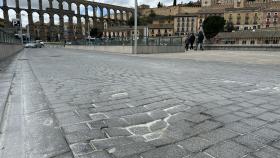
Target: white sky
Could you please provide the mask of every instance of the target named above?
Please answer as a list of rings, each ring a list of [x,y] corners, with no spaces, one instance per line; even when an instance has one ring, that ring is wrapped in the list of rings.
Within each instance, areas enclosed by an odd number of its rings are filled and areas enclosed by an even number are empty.
[[[105,3],[122,6],[129,7],[133,7],[134,5],[134,0],[88,0],[98,2]],[[173,0],[138,0],[138,4],[140,5],[143,4],[147,4],[151,6],[152,7],[156,7],[159,1],[165,5],[171,5],[173,4]],[[31,0],[32,4],[33,5],[31,5],[33,9],[38,9],[39,7],[39,0]],[[20,6],[22,8],[27,8],[27,0],[19,0]],[[15,7],[15,0],[7,0],[8,6]],[[24,26],[28,24],[27,21],[27,15],[26,15],[22,17],[23,23]],[[48,0],[43,0],[43,8],[44,8],[48,7],[49,3]],[[9,11],[10,19],[10,20],[14,18],[15,18],[15,12],[11,11],[10,13]],[[54,0],[53,4],[54,8],[58,8],[58,2],[55,0]],[[186,3],[190,0],[177,0],[177,3]],[[0,8],[0,18],[3,18],[3,12]],[[36,15],[34,18],[34,21],[38,21],[39,19]],[[4,5],[3,4],[3,0],[0,0],[0,6]],[[92,12],[94,11],[90,10],[89,9],[89,14],[93,14]],[[59,22],[57,21],[59,20],[55,18],[55,23]],[[97,11],[97,15],[99,15],[99,11]],[[85,9],[81,9],[82,13],[84,10]],[[46,21],[49,21],[46,19],[45,17]],[[103,14],[106,15],[106,13]]]

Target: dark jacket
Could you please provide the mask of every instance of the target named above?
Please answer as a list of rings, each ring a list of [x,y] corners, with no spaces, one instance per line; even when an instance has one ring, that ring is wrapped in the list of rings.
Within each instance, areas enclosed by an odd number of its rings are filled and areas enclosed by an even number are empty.
[[[195,41],[195,36],[192,34],[189,38],[188,40],[190,41],[188,42],[193,44]]]
[[[203,32],[201,30],[198,34],[198,42],[201,43],[203,42],[204,38]]]
[[[188,45],[189,43],[189,37],[188,35],[185,39],[185,44]]]

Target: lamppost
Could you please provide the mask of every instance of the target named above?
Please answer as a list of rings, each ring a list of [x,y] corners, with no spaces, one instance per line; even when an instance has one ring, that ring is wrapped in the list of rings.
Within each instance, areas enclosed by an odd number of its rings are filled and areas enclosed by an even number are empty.
[[[138,45],[137,40],[137,14],[138,10],[137,12],[138,8],[138,4],[137,0],[135,0],[135,4],[134,19],[134,54],[137,54],[137,43]]]
[[[22,16],[24,16],[24,14],[20,13],[20,19],[19,17],[20,23],[20,31],[21,41],[22,46],[23,44],[23,34],[22,21]]]

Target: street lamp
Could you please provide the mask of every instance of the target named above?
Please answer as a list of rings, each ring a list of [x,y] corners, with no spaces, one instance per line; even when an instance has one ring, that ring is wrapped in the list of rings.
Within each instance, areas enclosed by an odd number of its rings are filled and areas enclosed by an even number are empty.
[[[137,12],[138,7],[138,3],[137,0],[135,0],[135,4],[134,19],[134,54],[137,54],[137,14],[138,10]]]

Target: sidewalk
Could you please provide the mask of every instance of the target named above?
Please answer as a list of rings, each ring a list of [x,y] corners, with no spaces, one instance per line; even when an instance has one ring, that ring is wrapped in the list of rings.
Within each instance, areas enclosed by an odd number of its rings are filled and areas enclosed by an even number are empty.
[[[226,62],[236,63],[257,64],[272,64],[276,65],[280,64],[280,53],[278,52],[266,51],[240,51],[220,50],[215,50],[195,51],[191,50],[184,53],[176,53],[156,54],[143,54],[131,55],[134,56],[146,57],[161,58],[165,58],[184,59],[188,59],[200,61],[217,61]]]
[[[4,87],[3,91],[1,87],[1,93],[10,94],[9,97],[5,97],[1,100],[4,100],[5,104],[4,118],[1,123],[2,128],[0,138],[0,157],[11,158],[23,158],[27,157],[31,158],[64,157],[72,157],[69,147],[58,125],[51,108],[49,107],[49,103],[36,77],[33,73],[31,66],[29,64],[28,60],[23,51],[11,64],[6,66],[8,68],[14,70],[7,74],[6,80],[3,81]]]
[[[0,61],[0,128],[1,126],[0,130],[1,130],[0,132],[2,132],[2,121],[5,108],[9,94],[13,78],[14,78],[15,71],[16,65],[14,61],[16,57],[12,57],[4,61]]]

